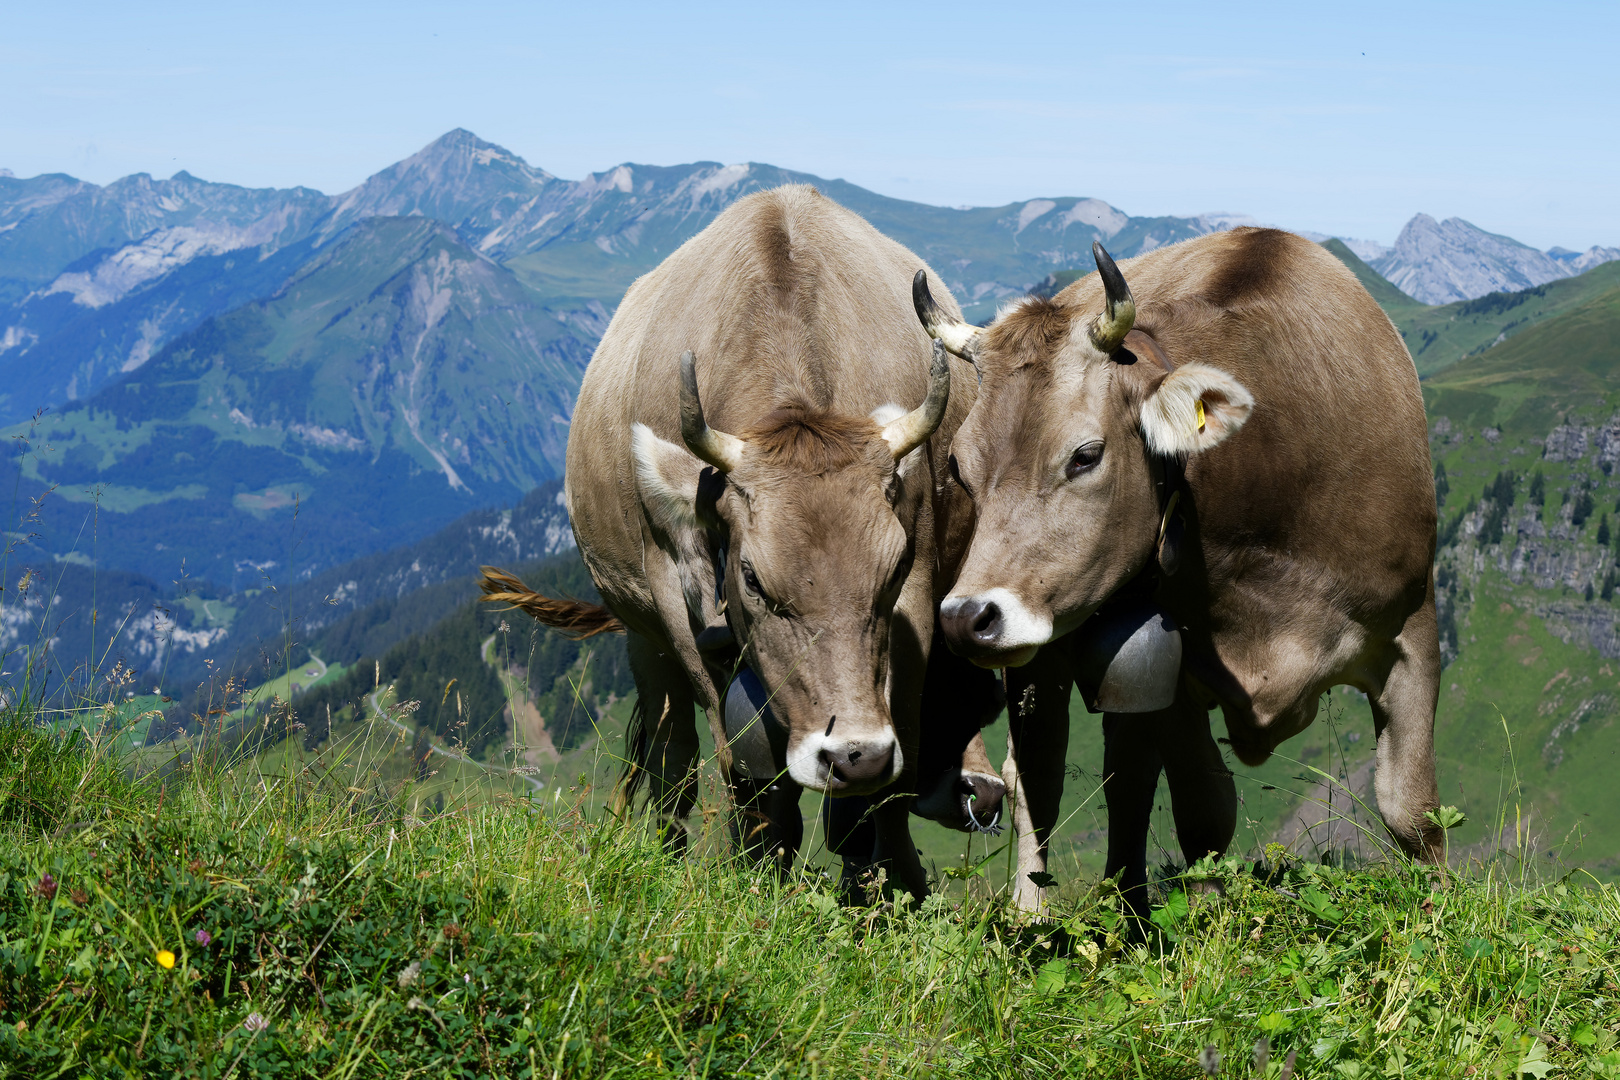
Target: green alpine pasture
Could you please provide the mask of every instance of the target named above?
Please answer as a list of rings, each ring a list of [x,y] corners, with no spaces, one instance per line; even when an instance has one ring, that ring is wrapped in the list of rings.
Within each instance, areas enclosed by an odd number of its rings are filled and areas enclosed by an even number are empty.
[[[1255,862],[1231,859],[1159,881],[1151,922],[1131,926],[1107,883],[1066,891],[1047,921],[1016,920],[998,893],[962,888],[982,867],[952,870],[920,907],[899,899],[845,909],[814,870],[781,882],[714,855],[671,860],[641,820],[583,810],[578,790],[557,801],[506,794],[424,807],[409,778],[362,777],[322,764],[198,758],[158,781],[129,779],[121,759],[84,732],[52,737],[14,706],[0,725],[0,1074],[11,1076],[847,1076],[1066,1075],[1110,1077],[1275,1076],[1320,1077],[1619,1076],[1620,948],[1614,939],[1620,893],[1584,875],[1551,873],[1512,851],[1440,879],[1397,858],[1344,865],[1269,849]],[[1270,1063],[1253,1063],[1261,1039]]]

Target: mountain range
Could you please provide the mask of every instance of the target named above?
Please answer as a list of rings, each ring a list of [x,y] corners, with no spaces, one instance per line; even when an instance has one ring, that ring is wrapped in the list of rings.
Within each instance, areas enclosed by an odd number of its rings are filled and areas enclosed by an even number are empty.
[[[303,188],[253,190],[179,174],[165,181],[138,174],[101,187],[61,175],[0,178],[0,423],[9,438],[0,483],[40,503],[35,541],[56,558],[87,558],[80,536],[96,537],[98,563],[165,579],[206,576],[227,591],[309,576],[350,559],[415,539],[476,508],[512,504],[535,485],[558,475],[579,376],[625,288],[742,195],[788,182],[811,182],[929,260],[976,321],[1051,276],[1091,270],[1090,242],[1100,239],[1120,258],[1252,220],[1239,214],[1134,217],[1096,198],[1039,198],[992,208],[940,208],[886,197],[850,184],[761,164],[622,165],[575,181],[559,178],[459,129],[338,196]],[[1453,220],[1439,225],[1420,214],[1391,249],[1356,240],[1352,246],[1417,299],[1553,278],[1620,252],[1541,253]]]

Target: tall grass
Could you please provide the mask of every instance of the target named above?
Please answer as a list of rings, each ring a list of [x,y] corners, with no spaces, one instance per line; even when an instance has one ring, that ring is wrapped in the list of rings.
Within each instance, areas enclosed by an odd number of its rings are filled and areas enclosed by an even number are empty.
[[[919,907],[903,899],[846,909],[815,870],[780,881],[719,856],[670,860],[646,823],[593,810],[584,790],[538,800],[492,789],[430,811],[415,773],[392,768],[384,746],[357,726],[324,755],[194,754],[179,767],[133,777],[117,743],[83,732],[56,734],[16,707],[0,718],[0,1073],[16,1076],[1041,1076],[1152,1077],[1280,1075],[1292,1051],[1294,1077],[1620,1076],[1615,1027],[1620,1011],[1620,895],[1580,876],[1537,880],[1507,861],[1475,866],[1442,883],[1398,859],[1351,869],[1271,851],[1264,862],[1208,861],[1190,872],[1225,891],[1207,896],[1165,879],[1150,924],[1133,928],[1108,883],[1069,889],[1049,922],[1020,920],[983,884],[969,893],[954,882]],[[1261,1038],[1271,1051],[1262,1070],[1253,1059]]]

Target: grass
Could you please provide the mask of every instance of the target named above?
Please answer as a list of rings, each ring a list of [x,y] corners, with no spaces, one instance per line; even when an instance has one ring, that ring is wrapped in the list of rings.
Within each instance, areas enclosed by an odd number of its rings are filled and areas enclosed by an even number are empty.
[[[1421,376],[1428,378],[1463,363],[1456,377],[1467,382],[1480,367],[1468,362],[1491,350],[1493,360],[1505,354],[1494,348],[1525,331],[1573,314],[1579,323],[1594,305],[1613,307],[1613,293],[1620,284],[1620,264],[1604,264],[1574,278],[1561,279],[1515,293],[1493,293],[1471,300],[1428,306],[1399,291],[1335,238],[1323,245],[1350,268],[1399,329]],[[1520,355],[1545,355],[1545,339],[1520,351]],[[1533,373],[1535,363],[1520,365]]]
[[[202,755],[161,779],[131,780],[121,757],[84,730],[54,736],[14,709],[0,724],[0,1073],[11,1076],[852,1076],[1048,1075],[1192,1077],[1209,1045],[1228,1063],[1219,1075],[1249,1077],[1255,1041],[1268,1040],[1272,1078],[1293,1051],[1297,1077],[1620,1076],[1617,1037],[1620,893],[1582,876],[1547,878],[1513,855],[1462,870],[1445,884],[1396,859],[1360,866],[1297,859],[1274,847],[1252,864],[1235,858],[1194,868],[1225,894],[1198,894],[1181,877],[1162,880],[1152,924],[1134,933],[1106,882],[1068,889],[1049,923],[1019,921],[996,895],[961,887],[982,866],[951,872],[931,900],[842,909],[814,868],[781,882],[716,855],[670,860],[642,821],[588,811],[584,791],[534,799],[509,794],[448,799],[439,813],[354,738],[347,771],[328,758],[263,763]]]

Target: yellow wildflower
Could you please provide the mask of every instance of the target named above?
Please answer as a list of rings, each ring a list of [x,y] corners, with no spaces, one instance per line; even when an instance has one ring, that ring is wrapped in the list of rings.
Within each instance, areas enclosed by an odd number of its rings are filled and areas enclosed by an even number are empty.
[[[156,954],[157,963],[162,967],[166,969],[171,969],[175,966],[176,960],[175,954],[168,950],[163,950],[159,949]]]

